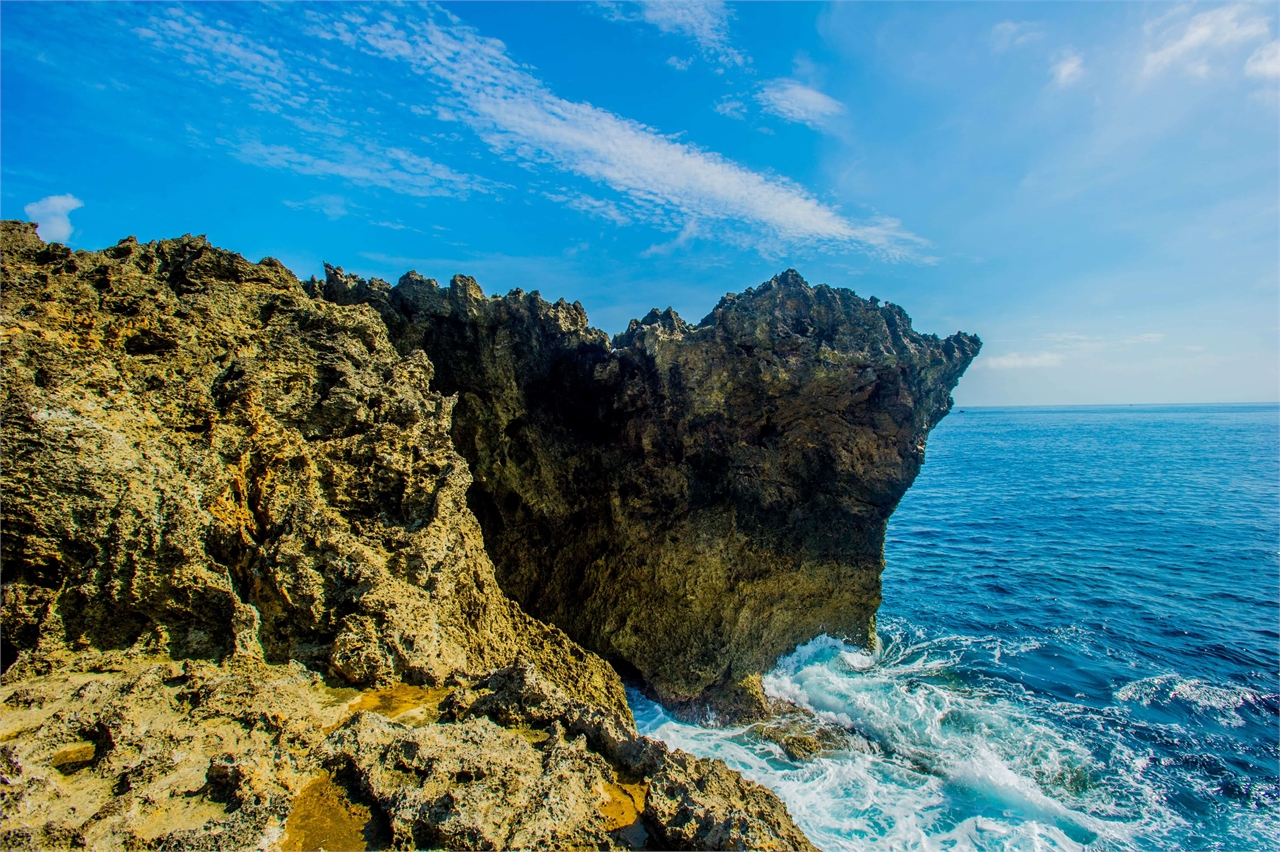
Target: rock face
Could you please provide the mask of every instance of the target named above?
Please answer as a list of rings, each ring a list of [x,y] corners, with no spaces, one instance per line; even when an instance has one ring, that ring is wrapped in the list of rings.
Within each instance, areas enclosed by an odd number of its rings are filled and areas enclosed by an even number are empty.
[[[637,672],[655,698],[697,716],[744,719],[766,715],[759,677],[789,650],[823,632],[864,644],[874,636],[886,521],[923,463],[926,434],[951,407],[950,392],[981,346],[978,338],[960,333],[945,339],[915,333],[903,309],[825,286],[811,287],[791,270],[752,290],[726,297],[701,323],[692,327],[671,311],[653,312],[613,339],[590,327],[580,304],[546,303],[535,291],[486,299],[475,281],[458,275],[446,289],[411,272],[394,288],[329,269],[326,281],[310,285],[328,301],[372,304],[383,317],[401,354],[425,352],[435,366],[434,389],[457,397],[452,436],[475,476],[469,495],[503,588],[530,613],[554,624],[625,671]]]
[[[637,737],[617,674],[559,630],[531,618],[502,592],[467,498],[473,477],[451,441],[456,398],[433,382],[433,364],[420,346],[401,356],[387,333],[404,333],[376,281],[320,299],[271,258],[255,265],[193,237],[141,245],[130,238],[102,252],[76,252],[39,240],[30,224],[6,222],[0,235],[0,330],[2,334],[3,686],[0,690],[0,845],[4,848],[310,849],[367,846],[519,847],[810,848],[776,797],[715,762],[695,760]]]

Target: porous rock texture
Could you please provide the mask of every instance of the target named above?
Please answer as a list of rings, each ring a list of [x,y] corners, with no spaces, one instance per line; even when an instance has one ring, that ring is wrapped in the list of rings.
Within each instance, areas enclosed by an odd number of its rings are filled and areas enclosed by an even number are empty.
[[[981,346],[978,338],[960,332],[945,339],[916,333],[902,308],[823,285],[811,287],[793,269],[739,295],[728,295],[695,327],[670,310],[653,312],[613,339],[590,327],[581,304],[546,303],[537,292],[486,298],[475,280],[457,275],[448,288],[410,272],[394,288],[328,268],[326,280],[310,286],[328,301],[374,305],[403,355],[425,351],[435,366],[433,388],[456,397],[453,439],[474,473],[469,497],[503,588],[530,613],[554,624],[625,672],[638,673],[652,696],[695,717],[745,721],[769,714],[759,677],[794,647],[824,633],[864,645],[873,641],[887,520],[921,467],[927,433],[951,408],[950,392]]]
[[[432,385],[433,366],[421,347],[401,356],[376,308],[316,298],[274,259],[254,264],[195,237],[141,244],[131,238],[99,253],[42,243],[31,224],[5,221],[0,237],[0,325],[3,371],[0,453],[3,493],[3,682],[0,698],[0,848],[301,849],[353,847],[542,848],[810,848],[776,796],[715,762],[688,757],[637,737],[619,678],[603,660],[524,612],[501,591],[466,496],[472,477],[450,438],[455,398]]]

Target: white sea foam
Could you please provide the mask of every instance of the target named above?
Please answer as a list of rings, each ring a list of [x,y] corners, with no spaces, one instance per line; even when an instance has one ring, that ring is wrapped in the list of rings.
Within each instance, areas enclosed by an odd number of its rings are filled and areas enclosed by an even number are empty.
[[[1184,702],[1209,715],[1213,715],[1220,724],[1230,727],[1241,727],[1245,722],[1237,711],[1249,704],[1259,704],[1262,698],[1257,692],[1241,687],[1225,687],[1215,686],[1193,678],[1184,678],[1174,673],[1138,679],[1115,691],[1115,698],[1120,701],[1140,704],[1144,706],[1166,706],[1175,701]]]
[[[1086,748],[1011,699],[967,686],[951,673],[969,648],[988,641],[962,637],[912,643],[901,633],[869,654],[827,637],[819,637],[784,658],[764,679],[765,693],[803,706],[827,721],[856,730],[881,746],[882,754],[838,753],[804,763],[792,762],[773,744],[752,739],[747,728],[707,728],[675,722],[656,704],[631,695],[640,731],[691,753],[721,758],[746,776],[775,790],[786,802],[793,817],[819,847],[828,850],[1077,850],[1100,840],[1102,848],[1130,848],[1135,833],[1170,816],[1140,772],[1128,771],[1125,782],[1136,788],[1119,797],[1137,805],[1120,808],[1094,778],[1104,770]],[[1128,767],[1140,761],[1135,755],[1120,755]]]

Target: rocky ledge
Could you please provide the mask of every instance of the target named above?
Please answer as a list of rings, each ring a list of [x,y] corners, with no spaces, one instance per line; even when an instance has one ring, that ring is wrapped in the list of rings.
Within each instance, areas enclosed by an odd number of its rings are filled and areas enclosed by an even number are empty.
[[[803,281],[793,270],[721,303],[698,326],[657,310],[612,340],[588,326],[583,308],[519,291],[489,299],[465,276],[444,288],[411,272],[395,287],[328,268],[326,279],[302,283],[270,257],[256,264],[193,237],[86,252],[41,242],[30,224],[5,222],[1,236],[3,552],[0,838],[4,848],[200,849],[431,848],[812,848],[775,795],[716,762],[694,758],[637,735],[618,671],[677,709],[739,722],[775,715],[745,734],[775,745],[781,760],[875,746],[791,708],[768,707],[759,680],[780,654],[823,632],[865,644],[873,638],[886,520],[922,465],[926,434],[951,406],[949,393],[981,345],[975,337],[917,335],[901,308]]]

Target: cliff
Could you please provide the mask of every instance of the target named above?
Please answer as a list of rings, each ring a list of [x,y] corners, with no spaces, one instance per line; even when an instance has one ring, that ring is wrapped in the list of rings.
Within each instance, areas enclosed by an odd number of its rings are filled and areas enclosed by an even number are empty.
[[[592,453],[571,459],[579,422],[617,430],[633,443],[687,414],[657,410],[623,423],[589,395],[613,387],[608,405],[620,404],[649,342],[670,332],[639,328],[617,360],[577,310],[519,296],[488,303],[466,281],[449,292],[460,308],[449,328],[398,314],[375,281],[306,288],[275,260],[254,264],[193,237],[84,252],[41,242],[30,224],[6,222],[0,235],[0,336],[4,363],[0,435],[3,493],[3,728],[0,732],[0,843],[4,848],[193,849],[435,848],[811,848],[775,795],[713,761],[698,760],[637,736],[615,670],[557,628],[536,620],[501,590],[502,581],[533,605],[617,657],[630,646],[563,615],[579,553],[602,559],[603,528],[567,540],[563,567],[540,564],[585,498],[615,493],[620,519],[663,510],[678,481],[639,494],[565,490],[635,449],[606,450],[610,432],[591,436]],[[482,398],[453,353],[448,375],[437,375],[426,336],[483,340],[470,314],[498,318],[507,307],[589,344],[606,358],[576,360],[564,426],[551,415],[556,389],[527,382],[550,362],[520,360],[544,339],[519,327],[482,329],[512,343],[515,358],[488,354],[477,369],[511,369],[513,377]],[[554,522],[526,555],[517,557],[519,531]],[[597,619],[610,601],[595,593],[582,598]],[[669,393],[652,370],[648,375],[645,394]],[[537,415],[501,408],[532,397]],[[488,543],[471,505],[479,506],[493,533]],[[551,593],[530,593],[543,568]],[[544,433],[547,447],[511,449]],[[526,465],[513,479],[497,472],[505,464]],[[500,554],[505,580],[498,579],[488,553]],[[438,297],[425,282],[402,289]],[[657,455],[645,469],[665,477]],[[655,543],[634,534],[627,547]]]
[[[402,355],[425,352],[435,366],[434,389],[457,398],[451,435],[474,475],[467,501],[478,518],[501,586],[527,610],[640,679],[652,696],[695,717],[746,720],[767,715],[759,676],[797,645],[823,633],[866,644],[874,636],[886,521],[922,466],[927,433],[951,408],[950,392],[981,346],[977,337],[960,333],[945,339],[915,333],[903,309],[826,286],[810,287],[793,269],[739,295],[728,295],[696,326],[656,309],[613,340],[590,326],[580,304],[547,303],[535,292],[486,298],[474,280],[458,275],[447,288],[409,272],[395,288],[328,268],[326,279],[308,284],[317,296],[338,304],[366,303],[379,311]]]

